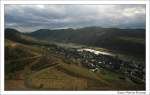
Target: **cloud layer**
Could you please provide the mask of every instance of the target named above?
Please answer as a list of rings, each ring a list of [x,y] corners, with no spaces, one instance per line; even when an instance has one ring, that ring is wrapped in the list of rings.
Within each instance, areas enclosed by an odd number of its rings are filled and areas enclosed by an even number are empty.
[[[25,32],[28,32],[43,28],[51,29],[62,28],[76,28],[88,26],[94,26],[109,27],[128,28],[145,28],[146,17],[146,12],[145,5],[5,5],[5,27],[15,28]]]

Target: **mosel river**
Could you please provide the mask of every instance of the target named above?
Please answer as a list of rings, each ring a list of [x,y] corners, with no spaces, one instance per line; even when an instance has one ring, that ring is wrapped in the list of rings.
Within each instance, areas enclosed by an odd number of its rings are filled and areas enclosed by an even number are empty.
[[[93,49],[85,48],[81,48],[83,49],[78,49],[78,51],[88,51],[93,53],[97,55],[101,54],[103,55],[116,56],[113,54],[108,52],[102,51],[98,51]]]

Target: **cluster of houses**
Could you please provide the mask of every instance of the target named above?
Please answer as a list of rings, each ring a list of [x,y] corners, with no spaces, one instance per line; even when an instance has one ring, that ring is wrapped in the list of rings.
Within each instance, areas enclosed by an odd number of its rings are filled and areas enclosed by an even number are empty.
[[[138,64],[131,62],[124,61],[119,59],[117,56],[104,54],[96,54],[92,52],[84,50],[80,50],[75,48],[70,48],[64,49],[66,48],[59,48],[61,47],[57,48],[57,53],[63,54],[67,59],[68,60],[69,60],[73,63],[79,64],[83,66],[89,68],[87,69],[94,71],[92,72],[97,72],[101,70],[103,68],[104,68],[111,71],[116,72],[118,72],[124,74],[128,77],[132,79],[137,79],[142,81],[145,82],[145,66],[140,64]]]

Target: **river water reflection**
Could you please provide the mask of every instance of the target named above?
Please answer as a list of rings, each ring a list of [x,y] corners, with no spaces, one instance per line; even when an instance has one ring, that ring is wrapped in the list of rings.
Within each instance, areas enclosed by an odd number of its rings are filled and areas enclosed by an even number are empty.
[[[78,49],[78,51],[88,51],[93,53],[97,55],[101,54],[104,55],[114,56],[114,54],[108,52],[93,50],[95,49],[83,48],[82,49]]]

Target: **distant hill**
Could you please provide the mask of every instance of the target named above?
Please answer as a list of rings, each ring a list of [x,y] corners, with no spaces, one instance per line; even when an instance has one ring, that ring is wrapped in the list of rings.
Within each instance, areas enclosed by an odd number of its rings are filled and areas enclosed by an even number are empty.
[[[38,44],[43,45],[41,44],[45,45],[49,45],[50,44],[45,41],[39,40],[35,38],[24,34],[15,29],[8,28],[6,29],[5,30],[5,39],[9,39],[8,40],[20,43],[25,44],[32,44],[30,45]]]
[[[74,29],[71,28],[67,29],[58,29],[54,30],[46,29],[42,29],[29,33],[22,33],[14,29],[5,29],[5,38],[7,38],[7,39],[21,43],[27,44],[31,44],[50,45],[48,42],[68,43],[74,43],[91,46],[101,47],[113,50],[119,51],[133,55],[139,56],[140,57],[145,58],[145,29],[128,29],[110,28],[92,27],[84,27],[86,28]]]
[[[126,52],[137,55],[138,53],[141,57],[141,54],[144,58],[145,56],[145,29],[128,29],[110,28],[92,27],[84,27],[86,28],[74,29],[70,29],[72,28],[66,29],[58,29],[54,30],[46,29],[42,29],[32,32],[27,35],[29,35],[33,37],[51,42],[54,41],[54,42],[69,43],[75,43],[82,44],[86,45],[93,46],[101,47]]]

